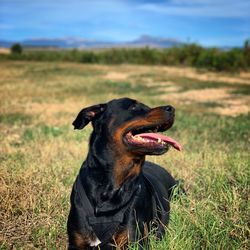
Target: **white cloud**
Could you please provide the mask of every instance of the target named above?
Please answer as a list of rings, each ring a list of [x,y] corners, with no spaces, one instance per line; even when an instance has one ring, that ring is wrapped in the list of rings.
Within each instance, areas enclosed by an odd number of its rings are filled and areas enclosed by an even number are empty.
[[[161,3],[157,4],[153,3],[142,4],[137,7],[142,10],[163,14],[181,16],[217,17],[250,17],[250,1],[248,0],[235,1],[229,0],[203,0],[172,0],[165,3]]]

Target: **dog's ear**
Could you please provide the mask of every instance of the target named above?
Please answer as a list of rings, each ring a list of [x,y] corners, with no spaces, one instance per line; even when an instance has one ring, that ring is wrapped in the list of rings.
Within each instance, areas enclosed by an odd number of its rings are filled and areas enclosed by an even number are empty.
[[[91,121],[95,120],[99,115],[103,113],[103,112],[106,108],[106,104],[97,104],[99,105],[95,105],[82,109],[79,113],[76,118],[73,122],[72,124],[74,127],[74,129],[82,129]]]

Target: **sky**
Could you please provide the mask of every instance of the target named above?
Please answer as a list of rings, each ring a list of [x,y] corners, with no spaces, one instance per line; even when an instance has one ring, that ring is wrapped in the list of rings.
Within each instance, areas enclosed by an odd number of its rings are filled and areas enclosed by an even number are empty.
[[[250,38],[250,0],[157,0],[153,1],[149,0],[0,0],[0,40],[20,41],[25,39],[36,38],[57,38],[72,37],[90,40],[112,41],[116,42],[125,41],[130,41],[136,39],[142,35],[148,35],[157,37],[177,39],[183,42],[195,42],[205,46],[241,46],[245,40]]]

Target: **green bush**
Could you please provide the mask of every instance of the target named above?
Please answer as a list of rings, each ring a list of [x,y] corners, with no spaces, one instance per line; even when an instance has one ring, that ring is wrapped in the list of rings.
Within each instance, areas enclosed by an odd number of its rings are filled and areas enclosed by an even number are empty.
[[[110,64],[120,64],[124,63],[148,65],[162,65],[185,66],[190,66],[208,69],[218,71],[236,71],[249,69],[250,65],[250,47],[248,39],[242,48],[235,48],[228,50],[223,50],[216,48],[204,48],[196,44],[188,44],[177,47],[163,49],[159,49],[147,47],[143,48],[116,48],[100,50],[79,50],[75,49],[71,50],[57,50],[53,51],[45,50],[26,50],[22,52],[22,48],[20,44],[13,45],[11,49],[12,53],[9,55],[0,56],[2,60],[8,59],[17,60],[48,61],[63,61],[89,63]]]
[[[22,46],[20,45],[22,44],[16,43],[12,45],[11,48],[11,53],[14,54],[21,54],[23,50]]]

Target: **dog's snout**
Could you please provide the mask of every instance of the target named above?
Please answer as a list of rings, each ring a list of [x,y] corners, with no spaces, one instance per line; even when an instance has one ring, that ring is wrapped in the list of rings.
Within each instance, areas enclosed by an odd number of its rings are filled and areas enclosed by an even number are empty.
[[[172,105],[168,105],[164,107],[164,109],[166,112],[173,113],[173,115],[175,111],[174,107],[170,106]]]

